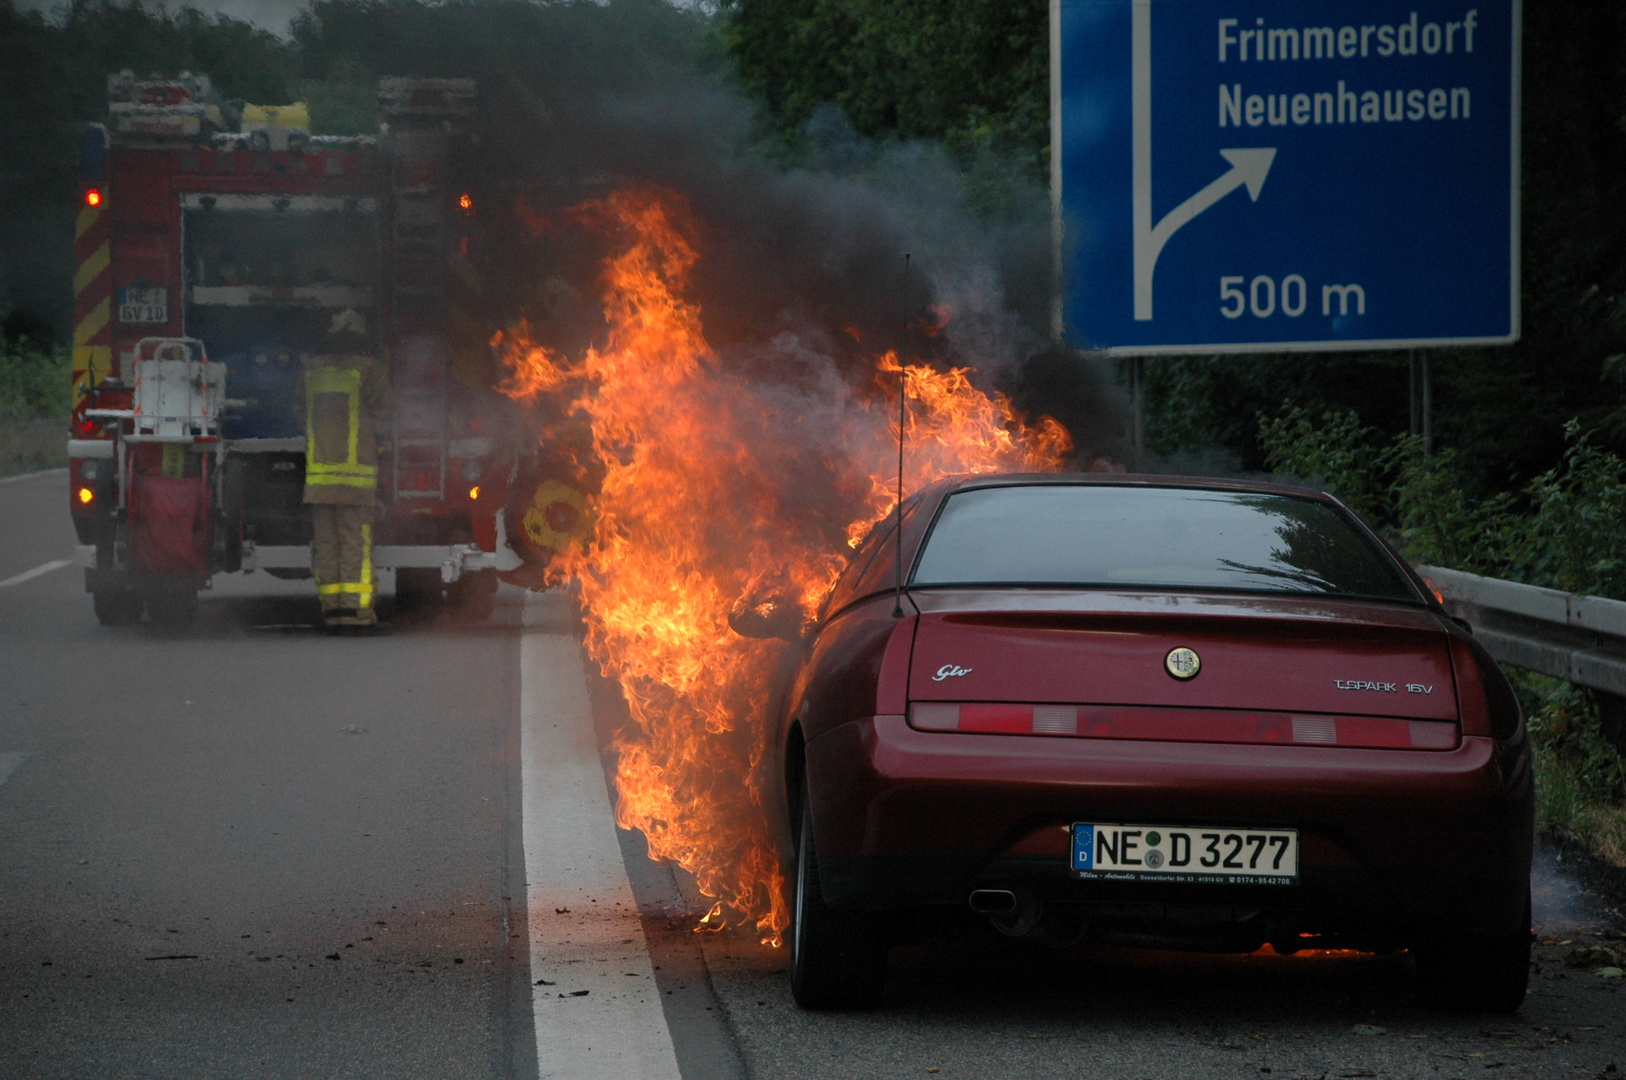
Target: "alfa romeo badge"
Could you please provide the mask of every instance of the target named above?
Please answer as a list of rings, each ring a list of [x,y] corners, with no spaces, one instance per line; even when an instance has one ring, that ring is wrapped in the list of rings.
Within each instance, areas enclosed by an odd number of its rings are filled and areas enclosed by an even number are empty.
[[[1171,650],[1165,658],[1165,667],[1170,675],[1182,681],[1194,678],[1200,672],[1201,660],[1197,653],[1189,647],[1178,647]]]

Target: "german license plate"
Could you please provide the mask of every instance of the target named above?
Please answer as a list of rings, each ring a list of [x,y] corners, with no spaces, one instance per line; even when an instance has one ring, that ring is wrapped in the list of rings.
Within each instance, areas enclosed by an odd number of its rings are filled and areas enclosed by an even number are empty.
[[[1298,873],[1298,835],[1296,830],[1246,829],[1093,823],[1073,824],[1072,867],[1079,877],[1092,880],[1185,882],[1245,885],[1296,885]]]
[[[118,321],[122,323],[149,323],[160,324],[169,322],[167,307],[167,289],[127,287],[118,291]]]

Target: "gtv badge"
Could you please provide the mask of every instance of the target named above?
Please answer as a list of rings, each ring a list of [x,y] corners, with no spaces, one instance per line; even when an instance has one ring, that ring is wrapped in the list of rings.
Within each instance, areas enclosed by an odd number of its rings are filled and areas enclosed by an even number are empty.
[[[1195,651],[1187,647],[1178,647],[1171,650],[1165,658],[1165,668],[1172,677],[1182,681],[1190,680],[1198,674],[1201,668],[1201,659]]]

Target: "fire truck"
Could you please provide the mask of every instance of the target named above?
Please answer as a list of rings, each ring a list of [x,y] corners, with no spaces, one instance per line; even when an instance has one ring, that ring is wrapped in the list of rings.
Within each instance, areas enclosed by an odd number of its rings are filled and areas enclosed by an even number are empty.
[[[84,130],[80,146],[69,499],[88,590],[102,624],[187,623],[216,574],[261,570],[286,578],[309,577],[311,526],[303,501],[305,433],[297,391],[305,357],[321,351],[324,333],[337,311],[359,311],[389,372],[390,415],[378,426],[380,459],[373,565],[394,572],[397,605],[440,605],[473,620],[490,613],[499,573],[523,576],[573,524],[581,496],[555,481],[533,506],[535,443],[509,401],[493,389],[499,378],[488,343],[494,327],[480,268],[474,198],[455,178],[455,160],[475,116],[473,80],[386,78],[378,82],[379,134],[355,138],[313,135],[304,105],[265,107],[219,101],[204,75],[140,81],[127,71],[109,77],[109,118]],[[509,544],[510,522],[530,518],[530,533]]]

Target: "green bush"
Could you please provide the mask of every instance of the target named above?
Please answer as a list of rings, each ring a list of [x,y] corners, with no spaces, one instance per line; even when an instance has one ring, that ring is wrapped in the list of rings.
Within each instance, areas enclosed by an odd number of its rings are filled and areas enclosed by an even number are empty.
[[[65,349],[36,350],[24,342],[12,345],[0,344],[0,421],[19,421],[37,418],[66,418],[70,409],[71,369],[69,355]]]
[[[1326,412],[1317,425],[1302,408],[1288,406],[1275,418],[1259,416],[1259,431],[1268,466],[1279,475],[1328,490],[1390,536],[1411,560],[1579,593],[1626,600],[1626,460],[1596,445],[1574,420],[1565,426],[1566,447],[1561,463],[1516,490],[1477,497],[1470,492],[1460,452],[1449,450],[1428,454],[1417,436],[1402,435],[1385,442],[1353,413]]]

